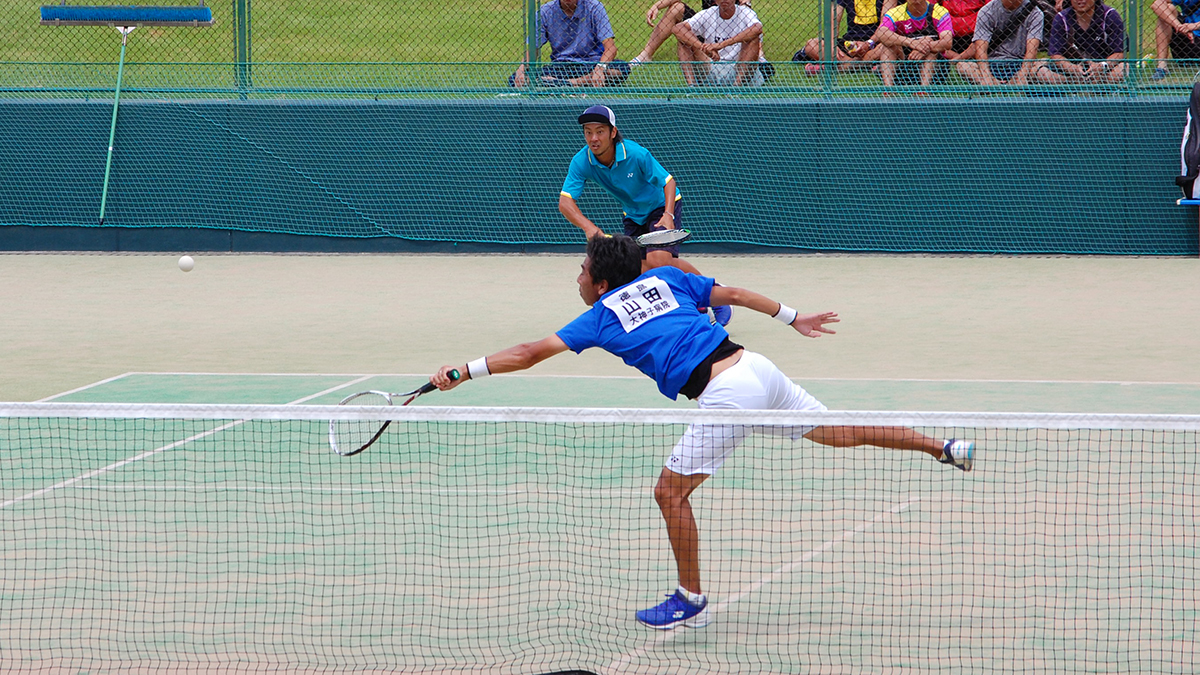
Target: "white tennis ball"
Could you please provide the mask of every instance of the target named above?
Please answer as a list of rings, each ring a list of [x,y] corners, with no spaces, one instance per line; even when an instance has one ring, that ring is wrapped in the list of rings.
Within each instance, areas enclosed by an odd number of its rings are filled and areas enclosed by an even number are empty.
[[[189,272],[193,269],[195,264],[193,258],[185,255],[180,258],[178,262],[179,269],[185,272]]]

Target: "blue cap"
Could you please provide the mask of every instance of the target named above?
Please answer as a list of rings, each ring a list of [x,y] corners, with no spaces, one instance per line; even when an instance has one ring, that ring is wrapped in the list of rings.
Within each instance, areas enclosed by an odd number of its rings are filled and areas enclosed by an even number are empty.
[[[595,105],[587,108],[578,118],[578,123],[582,125],[588,123],[605,123],[612,127],[616,127],[616,121],[615,114],[611,109],[606,106],[600,105]]]

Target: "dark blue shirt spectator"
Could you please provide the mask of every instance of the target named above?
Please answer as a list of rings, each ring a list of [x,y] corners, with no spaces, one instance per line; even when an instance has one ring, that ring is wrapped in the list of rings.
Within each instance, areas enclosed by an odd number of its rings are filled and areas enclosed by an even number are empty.
[[[604,50],[603,41],[615,37],[604,5],[598,0],[577,0],[577,6],[569,17],[562,7],[559,0],[550,0],[539,9],[538,48],[549,42],[551,48],[551,60],[587,63],[598,63]]]
[[[1052,23],[1047,52],[1051,56],[1059,55],[1065,58],[1094,60],[1107,58],[1125,51],[1125,29],[1123,21],[1117,10],[1101,3],[1096,3],[1090,22],[1086,29],[1080,27],[1074,7],[1068,7],[1056,15]],[[1073,45],[1078,53],[1073,53],[1069,48]]]
[[[509,86],[526,87],[531,78],[542,86],[601,86],[622,84],[629,75],[630,64],[615,59],[616,51],[614,33],[604,5],[598,0],[551,0],[540,7],[538,15],[537,50],[549,42],[551,49],[550,64],[535,67],[533,73],[526,73],[526,65],[522,64],[509,79]]]

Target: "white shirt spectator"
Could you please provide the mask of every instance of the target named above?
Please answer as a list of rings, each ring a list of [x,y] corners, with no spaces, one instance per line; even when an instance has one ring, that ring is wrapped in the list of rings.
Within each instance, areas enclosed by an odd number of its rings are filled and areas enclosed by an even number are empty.
[[[727,20],[720,17],[720,7],[715,5],[696,14],[686,22],[696,36],[709,45],[724,41],[761,22],[754,11],[744,5],[737,5],[733,16]],[[720,50],[719,54],[722,61],[737,61],[744,43],[738,43]]]

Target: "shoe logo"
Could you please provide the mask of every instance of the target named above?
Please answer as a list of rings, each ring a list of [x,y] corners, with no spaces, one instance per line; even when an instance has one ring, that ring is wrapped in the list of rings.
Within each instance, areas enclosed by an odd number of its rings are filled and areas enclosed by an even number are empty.
[[[633,173],[629,173],[627,176],[627,178],[633,178],[634,176],[634,174]]]
[[[673,618],[683,618],[684,614],[683,610],[678,610],[673,613]]]

